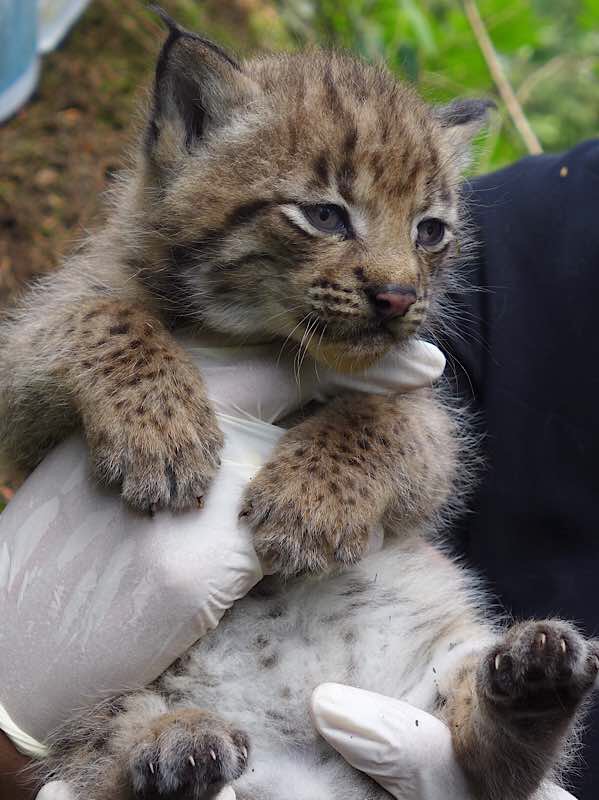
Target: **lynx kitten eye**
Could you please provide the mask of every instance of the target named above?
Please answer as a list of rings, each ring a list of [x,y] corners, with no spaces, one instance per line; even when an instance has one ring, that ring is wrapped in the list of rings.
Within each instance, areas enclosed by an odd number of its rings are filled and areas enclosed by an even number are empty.
[[[306,218],[313,227],[325,233],[338,234],[348,235],[349,227],[346,212],[338,206],[331,204],[316,204],[301,207]]]
[[[425,248],[432,248],[439,245],[443,240],[445,236],[446,227],[445,223],[438,219],[432,218],[421,220],[417,227],[417,238],[416,243]]]

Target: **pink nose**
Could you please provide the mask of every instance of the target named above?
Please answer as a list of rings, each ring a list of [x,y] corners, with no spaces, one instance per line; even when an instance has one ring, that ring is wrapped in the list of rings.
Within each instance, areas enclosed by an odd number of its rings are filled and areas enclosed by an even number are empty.
[[[382,287],[380,287],[372,292],[371,296],[373,301],[376,314],[382,319],[388,319],[405,316],[411,306],[416,302],[417,298],[416,290],[412,287],[406,287],[399,285],[392,284]]]

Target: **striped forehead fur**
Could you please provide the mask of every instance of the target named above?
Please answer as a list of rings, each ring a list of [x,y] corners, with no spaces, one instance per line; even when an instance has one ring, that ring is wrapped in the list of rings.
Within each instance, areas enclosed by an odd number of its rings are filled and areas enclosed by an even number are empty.
[[[304,166],[314,188],[326,188],[334,179],[347,203],[353,201],[352,188],[362,171],[369,174],[373,192],[395,196],[406,192],[421,173],[429,183],[431,190],[437,189],[447,199],[456,175],[443,175],[442,160],[450,155],[443,151],[443,137],[430,109],[411,88],[401,83],[382,65],[368,65],[344,54],[314,49],[303,53],[264,58],[246,63],[244,67],[263,89],[275,114],[286,117],[288,124],[281,132],[286,138],[280,143],[290,156],[311,153],[311,158]]]

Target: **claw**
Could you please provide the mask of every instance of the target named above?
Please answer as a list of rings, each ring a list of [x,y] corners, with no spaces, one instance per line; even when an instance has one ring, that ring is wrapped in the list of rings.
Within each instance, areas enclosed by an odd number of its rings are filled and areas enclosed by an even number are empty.
[[[149,762],[149,769],[152,775],[156,774],[155,773],[155,769],[154,766],[152,762]]]
[[[213,761],[215,761],[218,759],[214,750],[210,749],[210,755]]]
[[[599,658],[598,656],[594,656],[593,661],[595,668],[599,673]]]
[[[566,641],[563,639],[561,639],[560,642],[560,649],[563,655],[564,653],[565,655],[567,648]]]
[[[495,658],[495,663],[494,661],[495,668],[498,672],[499,671],[501,663],[502,658],[501,654],[497,654]]]
[[[195,768],[196,764],[196,763],[192,755],[191,754],[188,758],[188,760],[191,766]]]
[[[248,751],[246,747],[244,745],[241,749],[242,754],[245,760],[247,760],[248,756]]]
[[[196,498],[197,502],[197,506],[200,510],[201,509],[204,507],[204,498],[203,496],[199,496]]]
[[[535,641],[539,649],[543,649],[546,645],[547,637],[545,633],[541,632],[536,638]]]

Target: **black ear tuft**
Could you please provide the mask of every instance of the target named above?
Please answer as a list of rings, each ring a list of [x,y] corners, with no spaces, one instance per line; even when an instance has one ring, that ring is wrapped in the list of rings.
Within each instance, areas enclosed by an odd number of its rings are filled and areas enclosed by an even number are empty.
[[[172,36],[175,40],[183,36],[192,39],[201,44],[219,56],[236,69],[240,69],[240,64],[228,53],[218,45],[194,32],[188,30],[183,27],[158,5],[153,4],[148,7],[157,14],[162,20],[169,31],[169,36],[165,45]]]
[[[169,30],[171,34],[177,32],[183,34],[184,30],[162,7],[156,4],[149,4],[148,9],[158,15]]]
[[[488,111],[497,107],[493,101],[485,99],[458,99],[446,105],[434,107],[433,112],[443,129],[444,136],[455,156],[457,167],[461,170],[467,168],[471,160],[471,143],[474,138],[486,124],[488,119]]]
[[[182,27],[159,6],[151,6],[168,28],[168,35],[157,60],[151,111],[146,134],[146,148],[149,154],[153,151],[163,131],[169,128],[179,131],[181,142],[188,151],[202,138],[208,122],[219,123],[226,115],[228,102],[231,106],[240,93],[237,85],[242,77],[240,65],[218,45]]]
[[[482,124],[486,121],[488,110],[497,108],[494,101],[486,99],[458,99],[446,105],[437,107],[435,110],[437,118],[443,127],[451,128],[452,127],[478,122]]]

